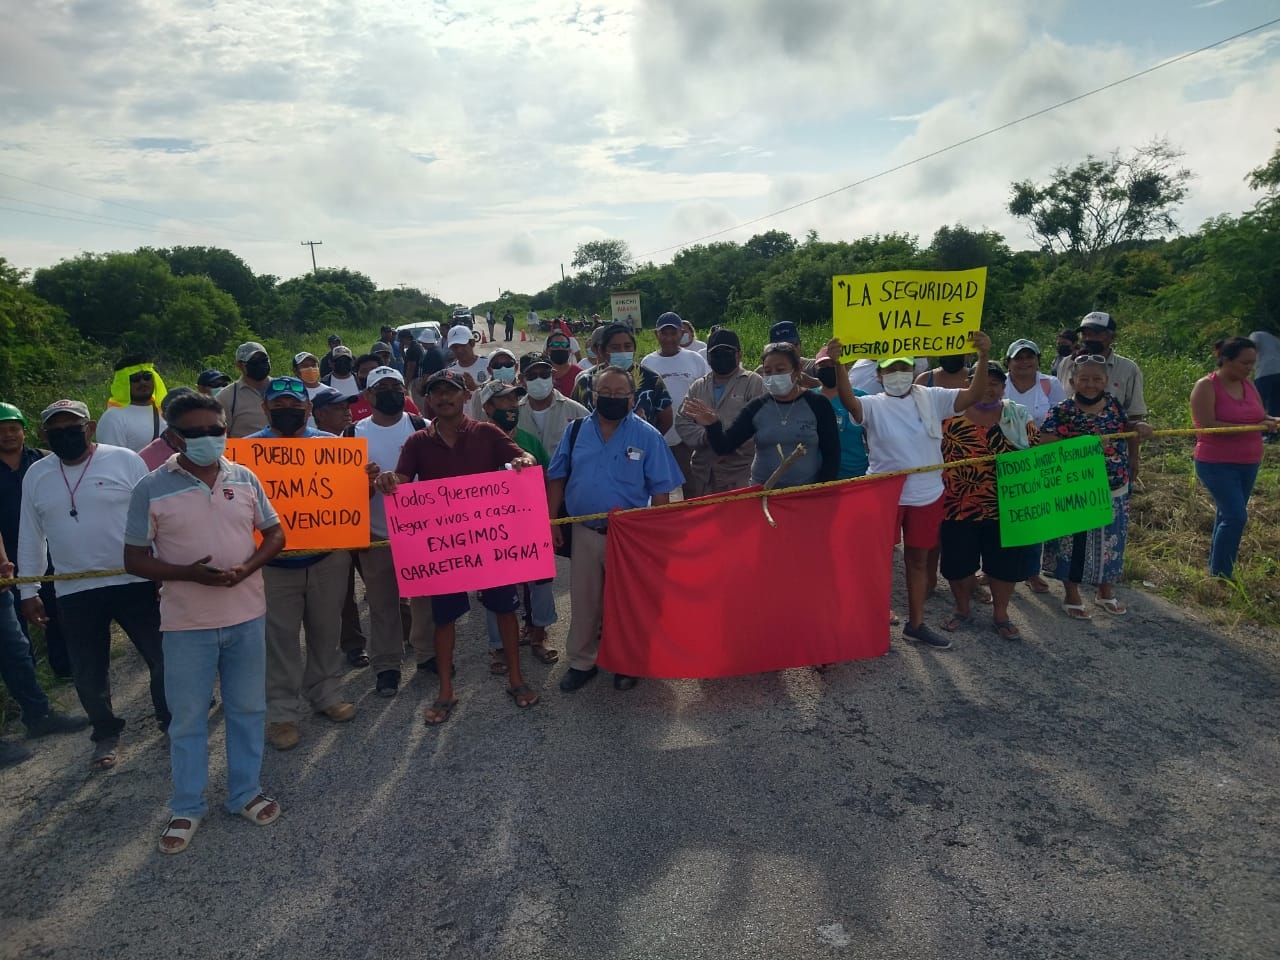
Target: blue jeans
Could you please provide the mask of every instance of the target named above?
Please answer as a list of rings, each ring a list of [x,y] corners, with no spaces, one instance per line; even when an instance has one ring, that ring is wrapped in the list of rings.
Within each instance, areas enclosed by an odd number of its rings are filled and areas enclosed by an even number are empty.
[[[1213,498],[1217,509],[1212,537],[1209,562],[1210,576],[1232,579],[1234,565],[1247,516],[1247,503],[1252,491],[1260,464],[1207,463],[1195,461],[1196,475]]]
[[[23,632],[12,603],[7,600],[0,602],[0,675],[13,698],[21,706],[23,722],[28,725],[47,716],[50,712],[51,706],[37,679],[30,644]]]
[[[215,674],[220,677],[226,732],[226,755],[228,778],[227,811],[238,812],[261,792],[259,779],[264,747],[266,706],[265,685],[265,616],[232,626],[206,630],[168,631],[163,634],[165,692],[172,717],[169,728],[173,795],[170,805],[174,817],[203,817],[208,810],[204,795],[208,779],[208,715]]]
[[[557,615],[552,581],[545,582],[533,582],[528,585],[530,593],[529,618],[533,625],[539,627],[549,626],[557,622]],[[486,618],[490,650],[501,650],[502,646],[496,614],[486,608]]]

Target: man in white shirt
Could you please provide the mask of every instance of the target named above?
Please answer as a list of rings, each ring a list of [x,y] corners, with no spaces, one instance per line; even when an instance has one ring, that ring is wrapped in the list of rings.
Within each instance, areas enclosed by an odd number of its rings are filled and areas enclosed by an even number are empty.
[[[136,453],[159,437],[166,427],[159,408],[167,392],[152,363],[136,356],[122,358],[116,365],[108,406],[97,423],[96,438],[98,442],[128,448]]]
[[[44,570],[49,559],[60,574],[118,570],[123,564],[125,522],[134,485],[149,472],[137,452],[94,442],[94,423],[84,402],[63,399],[52,404],[41,413],[42,431],[53,454],[32,464],[24,477],[18,547],[20,570]],[[55,586],[59,618],[67,638],[77,693],[92,723],[93,769],[106,770],[116,765],[119,736],[126,723],[113,712],[110,683],[111,622],[117,622],[141,654],[150,672],[150,691],[160,728],[166,729],[171,718],[165,698],[159,605],[154,584],[138,577],[123,573],[58,582]],[[48,619],[36,584],[24,584],[19,587],[23,615],[30,622],[44,624]]]
[[[680,340],[681,348],[697,353],[706,359],[707,343],[697,339],[697,331],[689,320],[681,319],[682,333]]]
[[[683,320],[675,312],[666,312],[657,319],[656,334],[660,350],[648,354],[641,363],[662,377],[671,398],[672,409],[678,411],[691,385],[710,371],[706,359],[692,350],[683,349],[680,344],[683,333]],[[691,474],[690,464],[693,448],[682,440],[674,425],[663,434],[687,484]]]
[[[959,414],[984,398],[988,378],[975,376],[966,391],[914,384],[915,358],[897,357],[879,360],[879,376],[884,393],[853,398],[849,412],[855,422],[865,426],[869,458],[869,474],[943,464],[940,421]],[[938,545],[943,512],[944,485],[940,469],[907,476],[900,498],[898,524],[901,529],[909,610],[908,621],[903,630],[904,637],[937,649],[948,649],[952,643],[922,622],[929,574],[928,553]],[[986,333],[977,330],[970,337],[978,356],[975,369],[986,370],[991,342]]]
[[[355,558],[364,583],[370,624],[367,653],[376,677],[376,694],[386,697],[395,696],[399,689],[405,639],[397,581],[390,547],[382,546],[358,553]],[[367,439],[368,461],[382,472],[394,471],[404,442],[418,429],[414,417],[404,411],[405,387],[402,375],[392,368],[384,366],[369,372],[364,393],[373,413],[354,424],[353,435]],[[418,652],[430,656],[434,626],[430,621],[430,598],[415,598],[409,605],[415,621],[412,632]],[[388,532],[383,495],[373,488],[371,478],[370,531],[372,540],[387,540]]]
[[[474,393],[480,385],[490,379],[488,368],[488,357],[476,355],[471,331],[465,325],[459,324],[450,329],[446,341],[446,345],[454,360],[447,369],[454,369],[463,375],[467,390]]]
[[[521,383],[526,391],[526,398],[520,405],[517,427],[537,437],[548,452],[557,449],[561,438],[571,422],[588,416],[589,412],[583,405],[564,396],[554,387],[554,367],[544,353],[530,353],[520,357]]]
[[[338,345],[331,352],[332,359],[330,373],[321,378],[321,383],[331,387],[346,396],[356,395],[360,389],[357,382],[356,365],[356,359],[349,347]]]

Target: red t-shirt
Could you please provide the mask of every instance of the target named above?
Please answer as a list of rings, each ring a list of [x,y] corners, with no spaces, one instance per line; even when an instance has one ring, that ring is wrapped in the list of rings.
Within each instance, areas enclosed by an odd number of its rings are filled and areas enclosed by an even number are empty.
[[[463,416],[455,443],[451,448],[440,436],[421,431],[412,434],[402,446],[395,472],[414,481],[442,479],[476,473],[484,473],[502,469],[505,464],[524,455],[524,451],[496,425],[488,422],[479,422]]]
[[[571,396],[578,376],[583,370],[572,362],[565,373],[561,375],[555,374],[553,369],[553,381],[555,388],[563,395],[567,397]]]
[[[357,422],[370,416],[373,411],[362,393],[357,401],[353,402],[350,407],[353,422]],[[420,411],[411,399],[406,396],[405,412],[409,413],[416,416],[421,416]]]

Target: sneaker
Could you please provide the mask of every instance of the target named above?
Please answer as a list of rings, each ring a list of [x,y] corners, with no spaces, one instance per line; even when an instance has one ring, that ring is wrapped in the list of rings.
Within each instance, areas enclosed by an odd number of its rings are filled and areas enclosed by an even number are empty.
[[[32,755],[31,751],[16,741],[0,740],[0,769],[15,765],[29,759]]]
[[[355,716],[355,710],[354,705],[348,702],[339,702],[328,707],[321,711],[327,718],[334,722],[339,723],[350,721]]]
[[[399,670],[385,670],[378,673],[376,679],[376,694],[383,697],[394,697],[397,693],[401,678]]]
[[[559,687],[562,692],[572,692],[579,689],[596,676],[599,667],[594,666],[587,670],[582,670],[574,668],[570,668],[560,682]]]
[[[903,631],[904,638],[941,650],[949,649],[952,645],[951,640],[934,632],[926,624],[922,623],[918,627],[904,626]]]
[[[90,726],[90,720],[84,716],[74,717],[52,709],[46,716],[26,724],[26,738],[33,739],[49,735],[69,733],[85,730]]]
[[[268,743],[277,750],[284,751],[296,747],[300,741],[300,734],[297,724],[292,722],[272,722],[267,725],[266,738]]]

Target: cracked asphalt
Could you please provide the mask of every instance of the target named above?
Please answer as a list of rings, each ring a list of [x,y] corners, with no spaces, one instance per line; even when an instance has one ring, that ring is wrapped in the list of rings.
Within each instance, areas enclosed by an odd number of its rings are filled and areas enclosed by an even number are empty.
[[[716,681],[647,682],[621,694],[603,676],[573,696],[554,689],[565,666],[527,668],[543,702],[519,713],[488,671],[479,617],[459,625],[459,707],[446,727],[426,729],[419,714],[435,688],[406,661],[407,682],[394,700],[375,698],[368,669],[349,672],[345,689],[360,711],[352,723],[306,722],[301,746],[287,754],[266,750],[263,785],[284,804],[280,822],[262,829],[216,810],[179,857],[155,852],[168,794],[167,746],[150,721],[141,663],[130,648],[114,662],[119,707],[129,721],[117,769],[90,775],[87,740],[78,735],[37,741],[35,759],[1,774],[0,956],[7,958],[614,958],[1047,957],[1274,958],[1280,954],[1280,717],[1275,639],[1225,636],[1160,600],[1126,591],[1132,615],[1080,625],[1060,615],[1056,594],[1037,598],[1019,589],[1013,612],[1027,640],[1003,642],[983,623],[943,653],[893,643],[889,655],[873,661]],[[214,803],[224,787],[221,712],[211,714]],[[933,621],[950,607],[941,591],[928,604]],[[565,596],[555,640],[567,629]]]

